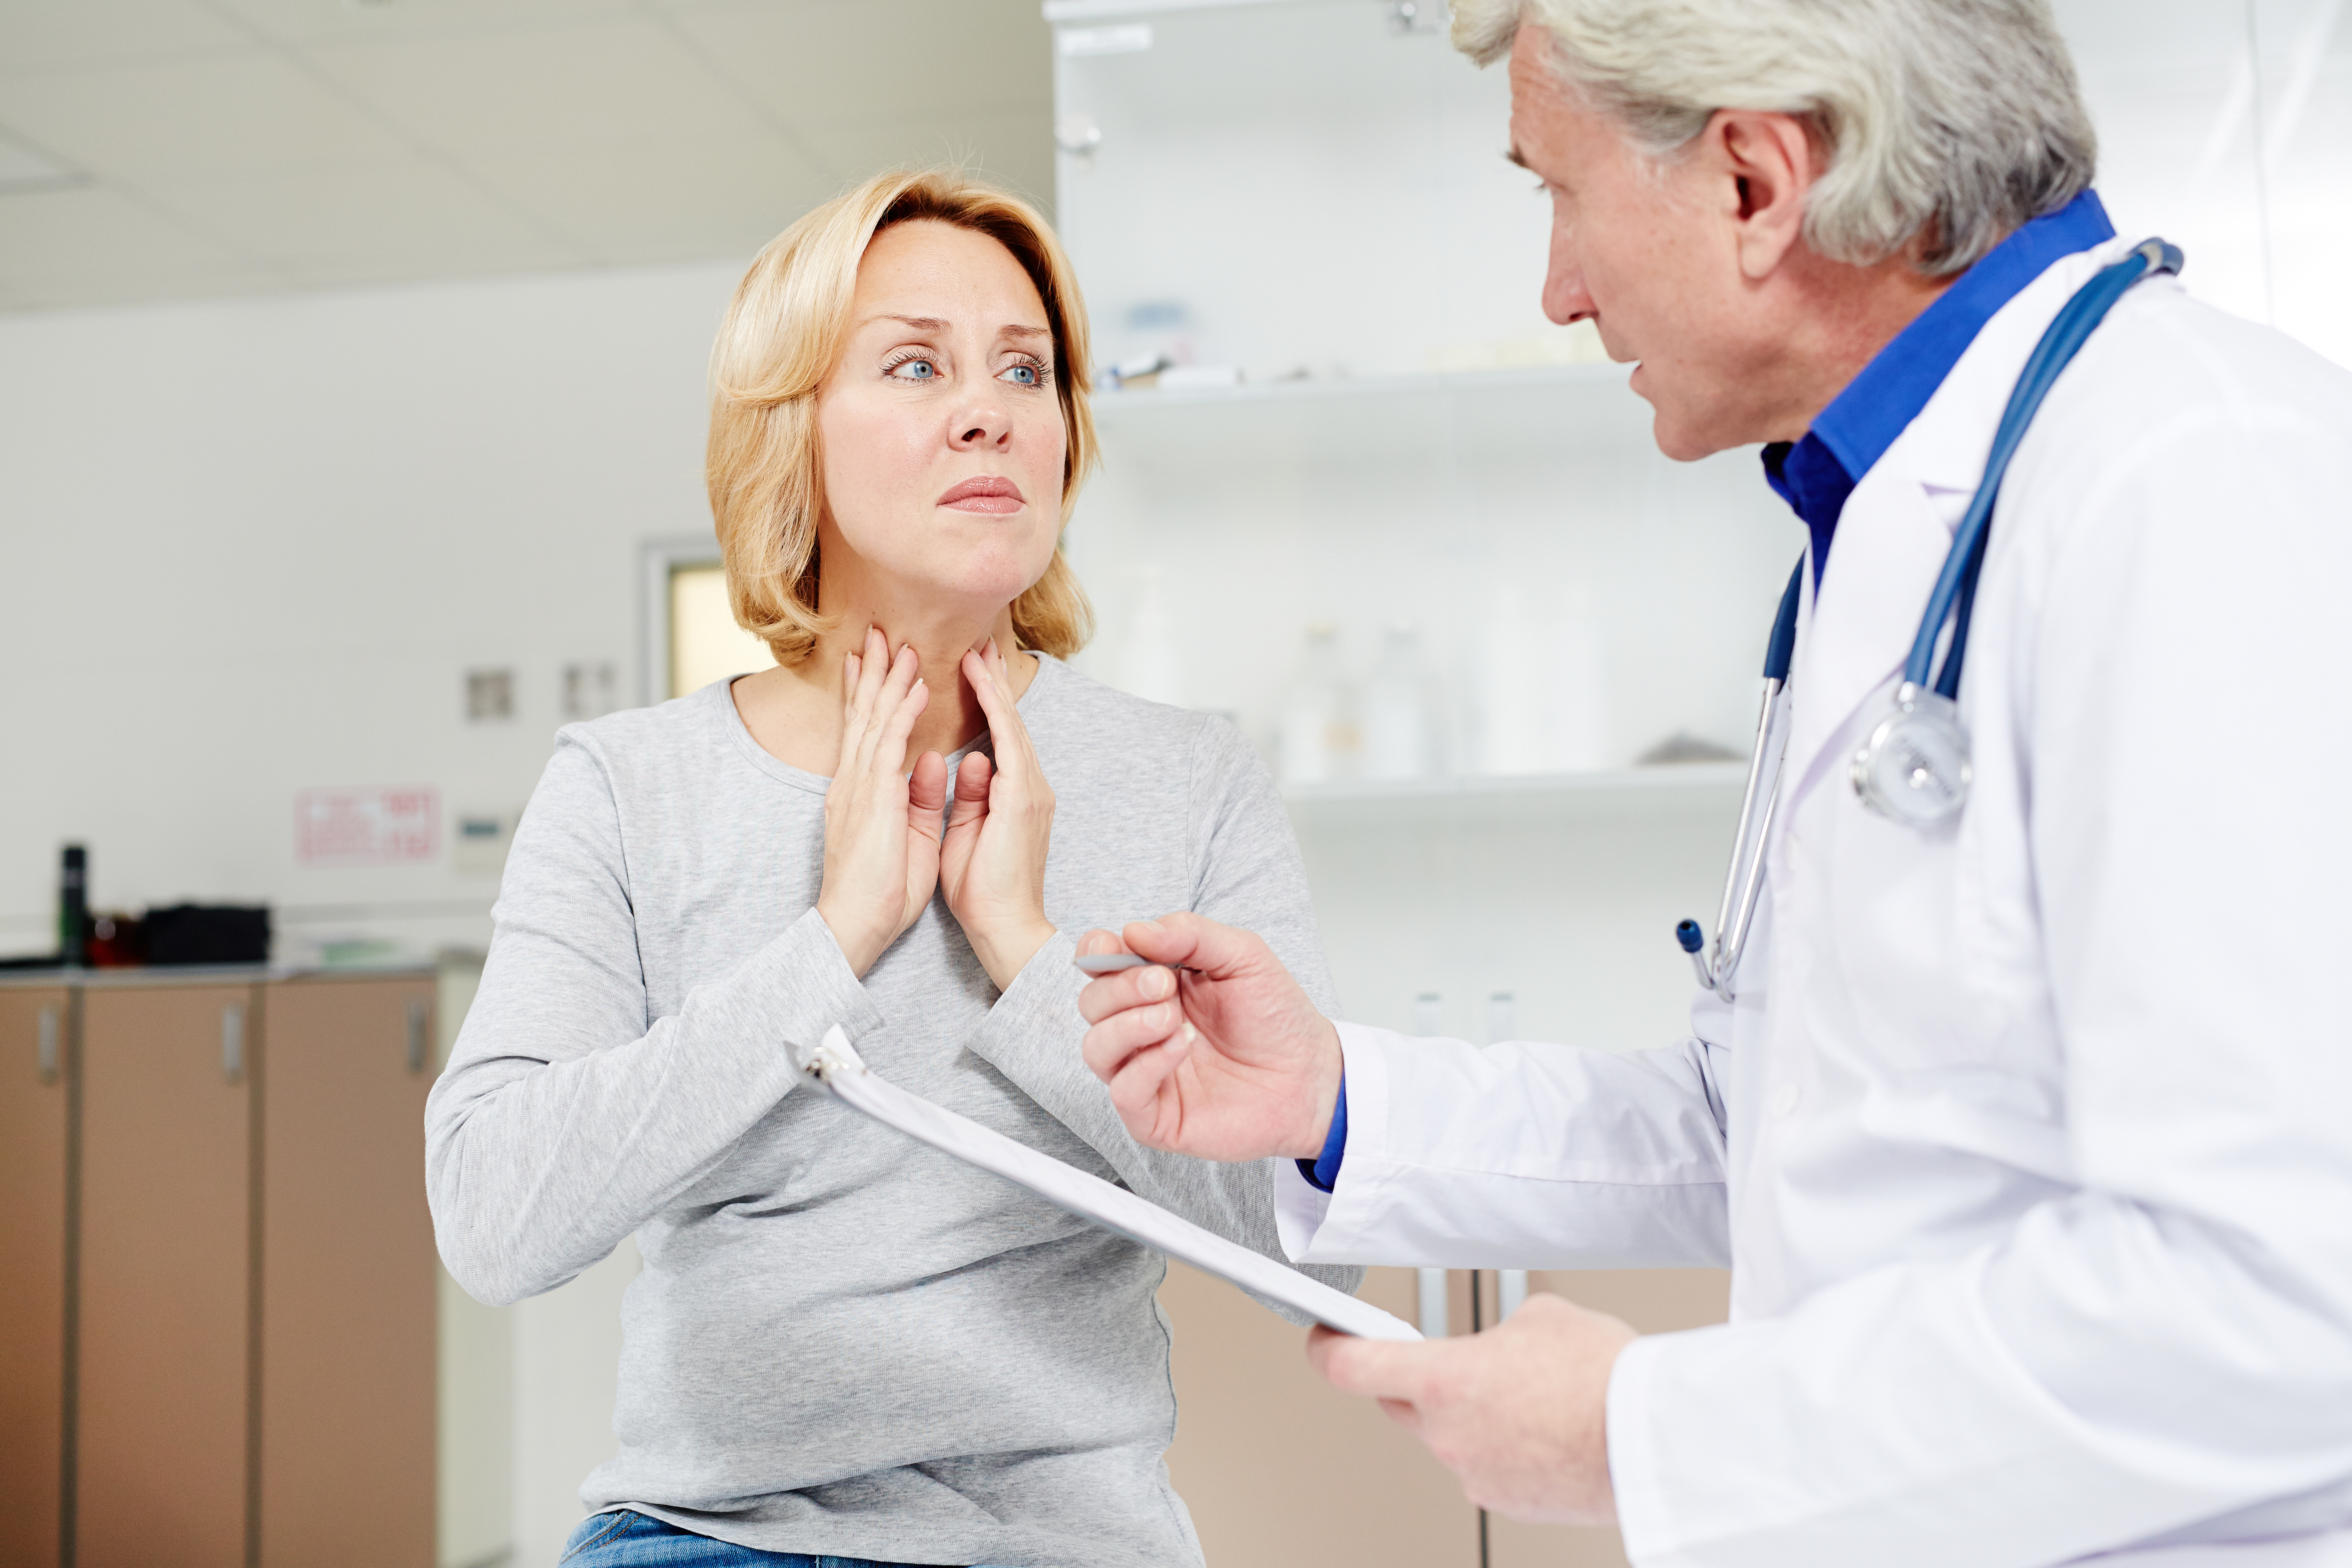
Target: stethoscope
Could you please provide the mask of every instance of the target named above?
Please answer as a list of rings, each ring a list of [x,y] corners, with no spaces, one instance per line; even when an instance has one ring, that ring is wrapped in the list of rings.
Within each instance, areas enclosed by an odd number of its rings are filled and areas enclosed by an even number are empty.
[[[1959,525],[1927,603],[1888,712],[1853,757],[1848,780],[1864,806],[1907,826],[1932,834],[1957,822],[1972,783],[1969,738],[1958,709],[1957,695],[1992,510],[2004,473],[2037,410],[2058,376],[2124,292],[2147,277],[2180,271],[2184,255],[2162,238],[2150,238],[2094,277],[2062,308],[2027,361],[1998,425],[1980,483]],[[1713,944],[1695,920],[1679,921],[1675,935],[1704,987],[1727,1002],[1764,881],[1766,851],[1780,799],[1790,668],[1805,563],[1801,558],[1781,598],[1766,654],[1762,708]],[[1952,624],[1948,646],[1931,687],[1927,678],[1947,622]]]

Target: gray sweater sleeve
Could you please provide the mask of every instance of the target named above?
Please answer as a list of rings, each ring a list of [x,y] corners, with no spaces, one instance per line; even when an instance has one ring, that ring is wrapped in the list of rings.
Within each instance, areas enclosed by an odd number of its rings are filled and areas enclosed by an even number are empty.
[[[854,1035],[878,1023],[878,1014],[814,908],[721,980],[695,989],[676,1013],[649,1025],[617,808],[607,772],[588,743],[564,735],[517,831],[501,886],[496,932],[478,994],[426,1108],[426,1185],[441,1257],[457,1282],[481,1300],[507,1304],[556,1287],[599,1260],[704,1174],[800,1080],[800,1059],[835,1021]]]
[[[1184,1217],[1289,1266],[1273,1220],[1274,1161],[1222,1164],[1148,1149],[1127,1133],[1104,1086],[1084,1064],[1078,1044],[1087,1027],[1076,1001],[1087,978],[1073,965],[1077,931],[1063,931],[1035,954],[996,1004],[971,1047],[1102,1156],[1131,1191]],[[1185,840],[1193,911],[1260,934],[1327,1015],[1336,1010],[1327,963],[1320,949],[1303,860],[1279,793],[1258,754],[1229,722],[1203,715],[1193,742]],[[1364,1271],[1358,1267],[1308,1266],[1300,1271],[1346,1291],[1357,1289]]]

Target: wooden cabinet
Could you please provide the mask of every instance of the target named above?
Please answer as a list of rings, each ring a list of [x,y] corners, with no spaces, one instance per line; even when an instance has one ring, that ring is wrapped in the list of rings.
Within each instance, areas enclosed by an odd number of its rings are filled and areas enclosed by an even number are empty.
[[[1211,1568],[1289,1568],[1296,1563],[1343,1563],[1363,1568],[1619,1568],[1626,1562],[1615,1530],[1527,1525],[1490,1516],[1484,1525],[1454,1480],[1414,1438],[1364,1400],[1339,1394],[1315,1374],[1304,1357],[1305,1331],[1291,1326],[1222,1281],[1172,1263],[1160,1297],[1174,1328],[1173,1370],[1181,1425],[1166,1458],[1171,1479],[1191,1510]],[[1727,1275],[1716,1269],[1532,1273],[1530,1289],[1555,1291],[1653,1333],[1722,1321],[1727,1310]],[[1408,1322],[1417,1319],[1415,1270],[1375,1268],[1360,1293]],[[1456,1333],[1470,1331],[1470,1276],[1457,1270],[1449,1276],[1448,1323]],[[1497,1281],[1490,1271],[1482,1278],[1482,1299],[1491,1312]]]
[[[430,1082],[431,987],[414,981],[320,980],[271,986],[268,1001],[268,1064],[262,1085],[258,1561],[262,1568],[424,1568],[435,1558],[436,1262],[424,1186],[423,1106]]]
[[[178,1568],[244,1568],[250,1502],[247,1410],[252,1372],[251,1054],[255,987],[237,985],[93,989],[83,996],[79,1159],[80,1189],[73,1521],[76,1568],[146,1568],[165,1542]]]
[[[1476,1568],[1477,1516],[1451,1476],[1431,1459],[1417,1440],[1365,1401],[1333,1391],[1304,1358],[1306,1330],[1291,1325],[1223,1280],[1172,1262],[1160,1298],[1173,1327],[1172,1371],[1179,1408],[1179,1430],[1166,1459],[1173,1485],[1190,1508],[1210,1568],[1287,1568],[1308,1563],[1350,1564],[1362,1568]],[[1414,1317],[1412,1269],[1372,1269],[1360,1295],[1410,1322]]]
[[[279,977],[243,971],[208,975],[75,976],[59,984],[0,987],[0,1172],[6,1183],[0,1242],[10,1263],[0,1295],[1,1562],[81,1568],[287,1568],[318,1563],[428,1568],[434,1561],[436,1273],[424,1193],[422,1110],[430,1067],[434,986],[430,977]]]
[[[53,1562],[60,1537],[65,1447],[68,1239],[68,1054],[70,997],[63,987],[41,986],[0,991],[0,1563]]]

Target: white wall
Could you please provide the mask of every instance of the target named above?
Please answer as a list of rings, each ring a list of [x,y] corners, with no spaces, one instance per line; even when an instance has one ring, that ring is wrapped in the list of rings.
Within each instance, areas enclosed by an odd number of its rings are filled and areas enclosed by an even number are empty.
[[[0,316],[0,698],[9,763],[0,776],[0,952],[49,947],[58,845],[90,845],[95,906],[263,898],[282,907],[280,956],[299,958],[305,936],[373,932],[417,945],[486,942],[493,879],[429,865],[307,869],[295,861],[293,799],[306,786],[433,784],[448,811],[516,806],[529,795],[558,724],[560,667],[579,660],[614,664],[623,702],[637,691],[639,544],[709,529],[700,482],[706,351],[740,266],[710,266],[163,307]],[[469,724],[463,716],[463,671],[511,665],[519,680],[514,721]]]

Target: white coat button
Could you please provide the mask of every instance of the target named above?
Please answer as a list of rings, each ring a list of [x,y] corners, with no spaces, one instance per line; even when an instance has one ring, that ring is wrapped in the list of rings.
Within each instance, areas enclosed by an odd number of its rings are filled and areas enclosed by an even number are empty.
[[[1784,1083],[1772,1093],[1769,1107],[1770,1115],[1775,1119],[1784,1119],[1793,1112],[1798,1103],[1800,1092],[1796,1085]]]

